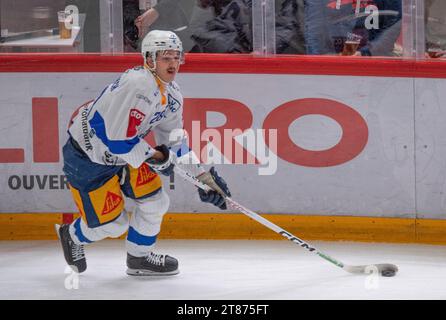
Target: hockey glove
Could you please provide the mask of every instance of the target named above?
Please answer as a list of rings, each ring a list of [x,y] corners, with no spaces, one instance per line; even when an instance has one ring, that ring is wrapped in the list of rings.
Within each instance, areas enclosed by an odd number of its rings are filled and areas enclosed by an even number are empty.
[[[153,148],[156,150],[162,153],[164,157],[164,160],[160,162],[152,158],[147,159],[146,161],[152,169],[159,173],[164,174],[162,175],[170,176],[173,171],[174,167],[174,159],[173,154],[166,145],[160,145]]]
[[[207,171],[196,178],[213,189],[213,190],[207,192],[201,189],[198,189],[199,196],[201,201],[213,204],[223,210],[227,209],[225,198],[231,196],[231,194],[224,179],[219,176],[213,166],[208,173]]]

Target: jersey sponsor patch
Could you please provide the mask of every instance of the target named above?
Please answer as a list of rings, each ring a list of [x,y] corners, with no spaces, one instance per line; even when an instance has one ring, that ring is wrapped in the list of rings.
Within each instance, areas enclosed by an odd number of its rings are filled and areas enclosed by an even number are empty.
[[[146,184],[154,180],[157,176],[157,174],[151,171],[148,166],[147,164],[142,164],[138,169],[138,175],[136,181],[136,187]]]
[[[101,215],[106,215],[112,212],[119,206],[122,201],[123,200],[121,196],[116,194],[109,191],[108,191],[106,196],[105,201],[104,207],[102,211]]]
[[[132,137],[136,135],[138,127],[140,126],[145,117],[145,114],[140,111],[136,109],[131,109],[130,111],[129,118],[129,122],[127,132],[127,137]]]

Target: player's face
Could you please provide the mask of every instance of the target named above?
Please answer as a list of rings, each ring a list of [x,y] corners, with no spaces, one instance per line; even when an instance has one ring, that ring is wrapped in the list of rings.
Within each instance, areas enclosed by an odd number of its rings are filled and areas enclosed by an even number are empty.
[[[158,53],[157,57],[156,66],[156,73],[162,80],[166,82],[170,82],[174,80],[179,68],[181,60],[181,55],[179,51],[171,50],[166,50]]]

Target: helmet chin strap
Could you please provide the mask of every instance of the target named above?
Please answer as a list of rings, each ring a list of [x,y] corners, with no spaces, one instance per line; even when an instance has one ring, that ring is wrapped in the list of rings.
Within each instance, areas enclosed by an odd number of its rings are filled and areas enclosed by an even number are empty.
[[[147,63],[147,61],[144,65],[144,68],[150,71],[161,83],[165,85],[169,85],[169,82],[167,82],[160,78],[161,77],[157,74],[155,68],[156,70],[156,64],[154,68],[150,68],[150,67]]]
[[[157,83],[160,91],[161,93],[161,104],[164,105],[162,106],[167,105],[167,98],[165,95],[166,86],[170,85],[169,84],[169,83],[161,79],[158,75],[155,70],[155,68],[150,68],[146,61],[146,63],[145,62],[144,67],[145,69],[150,71],[153,76],[154,76]]]

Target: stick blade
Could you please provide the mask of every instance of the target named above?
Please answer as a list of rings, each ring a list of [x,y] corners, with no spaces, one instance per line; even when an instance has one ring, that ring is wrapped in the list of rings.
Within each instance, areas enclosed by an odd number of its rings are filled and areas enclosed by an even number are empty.
[[[398,268],[397,266],[393,264],[389,264],[385,263],[386,264],[376,264],[368,265],[354,266],[350,266],[346,265],[343,269],[350,273],[357,274],[378,274],[385,277],[393,277],[398,272]]]

